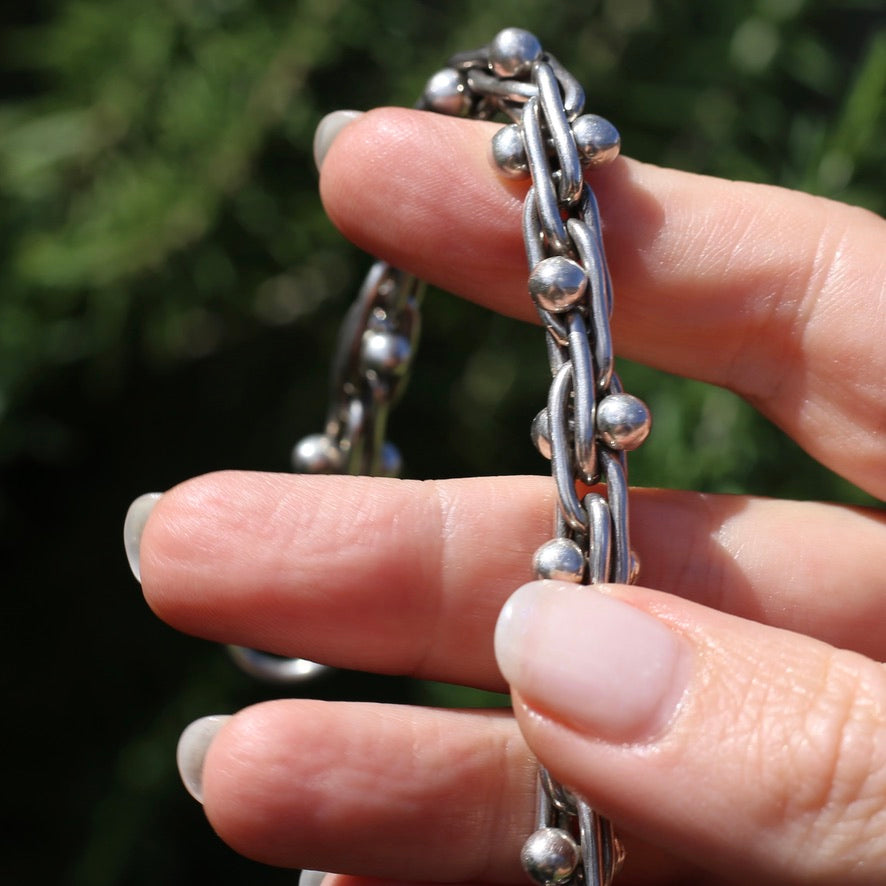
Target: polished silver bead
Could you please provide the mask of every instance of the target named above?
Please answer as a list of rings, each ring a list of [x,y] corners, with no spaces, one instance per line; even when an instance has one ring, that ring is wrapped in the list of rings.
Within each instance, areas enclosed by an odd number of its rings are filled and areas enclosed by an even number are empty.
[[[251,676],[269,683],[292,684],[311,681],[332,670],[328,666],[305,659],[297,658],[287,658],[240,646],[230,645],[228,651],[232,659],[243,671]]]
[[[376,473],[380,476],[393,478],[398,476],[402,473],[403,463],[402,455],[397,447],[389,441],[385,441],[382,445],[377,472]]]
[[[535,553],[533,559],[533,566],[537,579],[549,579],[579,583],[583,580],[585,564],[584,556],[578,544],[568,538],[554,538],[542,545]]]
[[[530,173],[522,135],[519,126],[514,124],[502,127],[493,137],[491,145],[493,162],[501,173],[509,178],[520,179],[529,177]]]
[[[543,259],[534,266],[529,278],[529,292],[538,305],[545,310],[554,313],[562,313],[570,310],[583,298],[587,284],[587,273],[577,262],[560,255]]]
[[[489,62],[495,74],[503,78],[519,78],[528,75],[534,62],[542,55],[542,48],[538,39],[528,31],[517,28],[506,28],[497,34],[489,45]]]
[[[629,451],[638,448],[648,436],[651,426],[651,416],[647,406],[638,397],[625,393],[616,393],[604,397],[597,406],[596,415],[596,427],[599,438],[612,449]]]
[[[531,834],[524,844],[521,853],[521,862],[524,870],[531,879],[542,886],[556,886],[564,883],[572,877],[580,860],[580,850],[575,840],[567,831],[557,828],[542,828]]]
[[[341,473],[344,463],[343,454],[334,441],[324,434],[313,434],[304,438],[296,444],[292,451],[292,460],[293,470],[298,473],[313,474],[330,474]]]
[[[466,116],[470,112],[472,103],[470,94],[464,76],[459,72],[450,68],[446,68],[439,71],[428,80],[423,93],[423,102],[429,110],[439,113],[454,116]]]
[[[381,375],[398,376],[403,374],[408,370],[412,354],[412,348],[409,339],[404,336],[389,332],[382,332],[369,330],[364,333],[361,344],[361,364],[365,371],[373,371]]]
[[[620,149],[620,136],[618,130],[606,119],[593,114],[579,116],[572,124],[572,129],[582,164],[586,166],[600,166],[610,162],[618,156]]]
[[[532,443],[542,456],[551,460],[552,454],[549,417],[547,408],[543,408],[537,414],[532,421],[530,431]]]

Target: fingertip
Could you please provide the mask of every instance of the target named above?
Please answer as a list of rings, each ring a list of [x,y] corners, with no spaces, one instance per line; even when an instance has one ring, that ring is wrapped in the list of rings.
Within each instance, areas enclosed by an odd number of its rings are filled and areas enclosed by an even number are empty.
[[[523,586],[506,602],[495,629],[495,651],[503,676],[531,708],[594,738],[617,743],[645,742],[658,737],[672,721],[691,681],[693,650],[685,640],[655,616],[613,596],[585,586],[553,581],[536,581]]]
[[[500,176],[489,160],[489,144],[499,125],[485,121],[467,120],[400,108],[380,108],[371,110],[340,132],[325,158],[319,191],[327,214],[343,235],[367,252],[433,284],[482,302],[493,299],[501,312],[526,319],[535,317],[531,301],[523,295],[525,260],[521,237],[521,203],[526,184],[509,181]],[[482,249],[465,231],[477,228],[484,230]],[[517,271],[523,278],[521,285],[513,286]]]

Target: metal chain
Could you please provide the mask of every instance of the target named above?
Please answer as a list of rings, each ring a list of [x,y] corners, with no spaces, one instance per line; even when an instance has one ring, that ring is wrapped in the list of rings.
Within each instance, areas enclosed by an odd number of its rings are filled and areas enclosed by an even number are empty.
[[[537,578],[587,583],[634,581],[638,566],[628,540],[626,451],[640,446],[650,430],[650,414],[641,400],[624,393],[615,368],[609,322],[613,301],[596,198],[583,176],[583,167],[597,167],[616,158],[621,143],[611,123],[595,115],[583,115],[584,93],[575,79],[527,31],[506,29],[481,51],[454,57],[448,71],[434,75],[424,98],[429,109],[489,118],[503,113],[514,122],[497,132],[492,145],[493,159],[503,176],[532,179],[523,211],[523,234],[530,273],[528,287],[545,329],[552,379],[547,406],[533,420],[532,437],[539,450],[550,459],[559,501],[554,538],[537,550],[533,563]],[[537,829],[524,844],[521,859],[528,876],[543,886],[576,882],[592,886],[608,886],[622,862],[622,851],[609,823],[540,768]],[[607,494],[580,491],[603,480]]]
[[[388,412],[404,390],[420,332],[420,305],[424,284],[416,278],[378,260],[369,271],[339,331],[330,380],[330,397],[324,432],[304,437],[292,450],[292,464],[296,473],[369,475],[395,477],[401,472],[402,459],[396,446],[385,439]],[[330,670],[328,666],[302,658],[286,658],[232,644],[227,650],[240,668],[252,676],[266,682],[290,685],[311,680]]]
[[[457,116],[486,119],[503,116],[511,121],[493,137],[492,160],[503,176],[532,180],[524,203],[523,234],[530,274],[528,288],[545,329],[552,379],[546,407],[532,420],[532,441],[550,461],[558,498],[554,537],[535,552],[533,565],[537,577],[586,584],[635,581],[639,564],[629,545],[626,453],[644,441],[651,425],[649,411],[639,399],[625,393],[615,372],[609,321],[614,303],[596,200],[583,171],[612,161],[620,150],[618,131],[602,117],[582,113],[586,97],[580,85],[529,32],[511,27],[499,33],[486,48],[456,56],[429,80],[417,108]],[[398,452],[383,439],[388,411],[403,389],[418,337],[421,282],[381,262],[374,264],[342,328],[331,380],[331,402],[324,433],[302,439],[292,452],[295,470],[306,473],[363,473],[396,476],[401,466]],[[541,886],[610,886],[624,855],[609,823],[539,767],[537,829],[525,842],[521,856],[526,873]],[[252,669],[280,679],[288,668],[300,679],[311,673],[311,662],[271,658],[241,649]],[[606,493],[587,490],[602,481]]]
[[[330,381],[330,403],[324,433],[307,436],[293,450],[293,468],[300,473],[368,474],[394,477],[400,474],[402,463],[399,450],[384,438],[389,410],[402,393],[417,344],[420,328],[419,307],[423,289],[421,281],[380,261],[372,266],[340,330]]]

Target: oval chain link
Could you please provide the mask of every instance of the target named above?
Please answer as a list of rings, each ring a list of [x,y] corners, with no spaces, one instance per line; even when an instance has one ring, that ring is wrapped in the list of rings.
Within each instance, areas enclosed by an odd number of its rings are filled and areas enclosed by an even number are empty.
[[[553,538],[538,549],[533,561],[536,576],[585,584],[635,581],[638,567],[629,543],[626,450],[637,448],[649,432],[651,420],[644,403],[624,393],[615,371],[610,326],[613,298],[596,197],[584,178],[584,171],[615,159],[620,147],[617,130],[600,116],[582,114],[585,98],[581,85],[528,32],[511,27],[499,33],[487,47],[452,57],[447,67],[429,80],[418,109],[478,119],[504,118],[510,121],[493,139],[493,159],[502,175],[530,181],[523,212],[523,234],[530,274],[529,289],[544,327],[552,378],[547,405],[532,422],[532,437],[541,454],[549,458],[559,501]],[[422,283],[380,261],[371,269],[341,329],[332,372],[330,404],[324,432],[304,438],[292,452],[296,472],[398,475],[400,455],[384,436],[388,410],[402,392],[417,343]],[[608,822],[539,767],[537,830],[525,843],[521,859],[529,876],[542,886],[609,886],[624,856]],[[250,672],[280,679],[304,679],[323,666],[248,652]],[[601,492],[587,490],[602,480]]]

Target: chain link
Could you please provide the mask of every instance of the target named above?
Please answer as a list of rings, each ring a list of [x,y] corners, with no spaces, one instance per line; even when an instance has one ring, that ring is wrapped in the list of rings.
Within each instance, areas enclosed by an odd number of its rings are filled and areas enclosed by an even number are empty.
[[[626,451],[637,448],[648,435],[651,419],[645,404],[624,392],[615,371],[610,326],[613,298],[596,199],[583,171],[612,161],[620,151],[619,133],[606,119],[583,112],[585,97],[580,84],[526,31],[509,27],[480,50],[457,55],[429,80],[417,108],[476,119],[506,118],[511,121],[493,137],[492,158],[502,176],[530,180],[521,224],[529,268],[528,288],[544,327],[552,378],[547,404],[532,422],[531,439],[549,460],[558,498],[554,537],[537,550],[532,561],[536,577],[587,584],[635,581],[639,564],[629,545]],[[372,268],[341,329],[332,373],[330,405],[324,432],[304,438],[293,450],[293,466],[300,473],[399,474],[400,454],[384,437],[387,413],[403,389],[418,339],[421,282],[379,261]],[[609,822],[539,768],[537,829],[525,842],[521,856],[525,871],[541,886],[610,886],[624,855]],[[269,658],[244,650],[254,673],[266,667],[271,678],[289,670],[300,679],[310,675],[312,662]],[[586,489],[602,481],[605,494]]]
[[[372,266],[340,330],[330,381],[330,403],[324,433],[305,437],[293,450],[293,468],[300,473],[331,473],[397,476],[401,469],[401,457],[396,447],[385,439],[388,411],[402,393],[417,345],[420,328],[419,307],[423,289],[421,281],[380,261]]]
[[[613,302],[597,202],[582,170],[612,161],[619,151],[619,135],[612,125],[596,115],[582,115],[585,97],[579,85],[530,33],[507,28],[481,51],[454,57],[448,73],[434,75],[425,94],[425,107],[445,112],[456,106],[452,90],[464,98],[459,113],[487,118],[501,114],[514,121],[493,137],[493,159],[504,176],[532,180],[524,203],[523,234],[530,272],[528,286],[545,330],[552,378],[547,405],[532,422],[532,437],[540,452],[550,459],[559,502],[554,538],[538,548],[533,561],[536,577],[581,583],[626,582],[636,579],[637,561],[629,546],[626,452],[642,444],[650,429],[650,415],[643,402],[625,393],[615,373],[609,321]],[[540,768],[537,829],[525,842],[521,857],[526,873],[542,886],[575,882],[592,886],[608,886],[622,862],[622,851],[609,823]],[[603,480],[607,495],[582,490]]]

